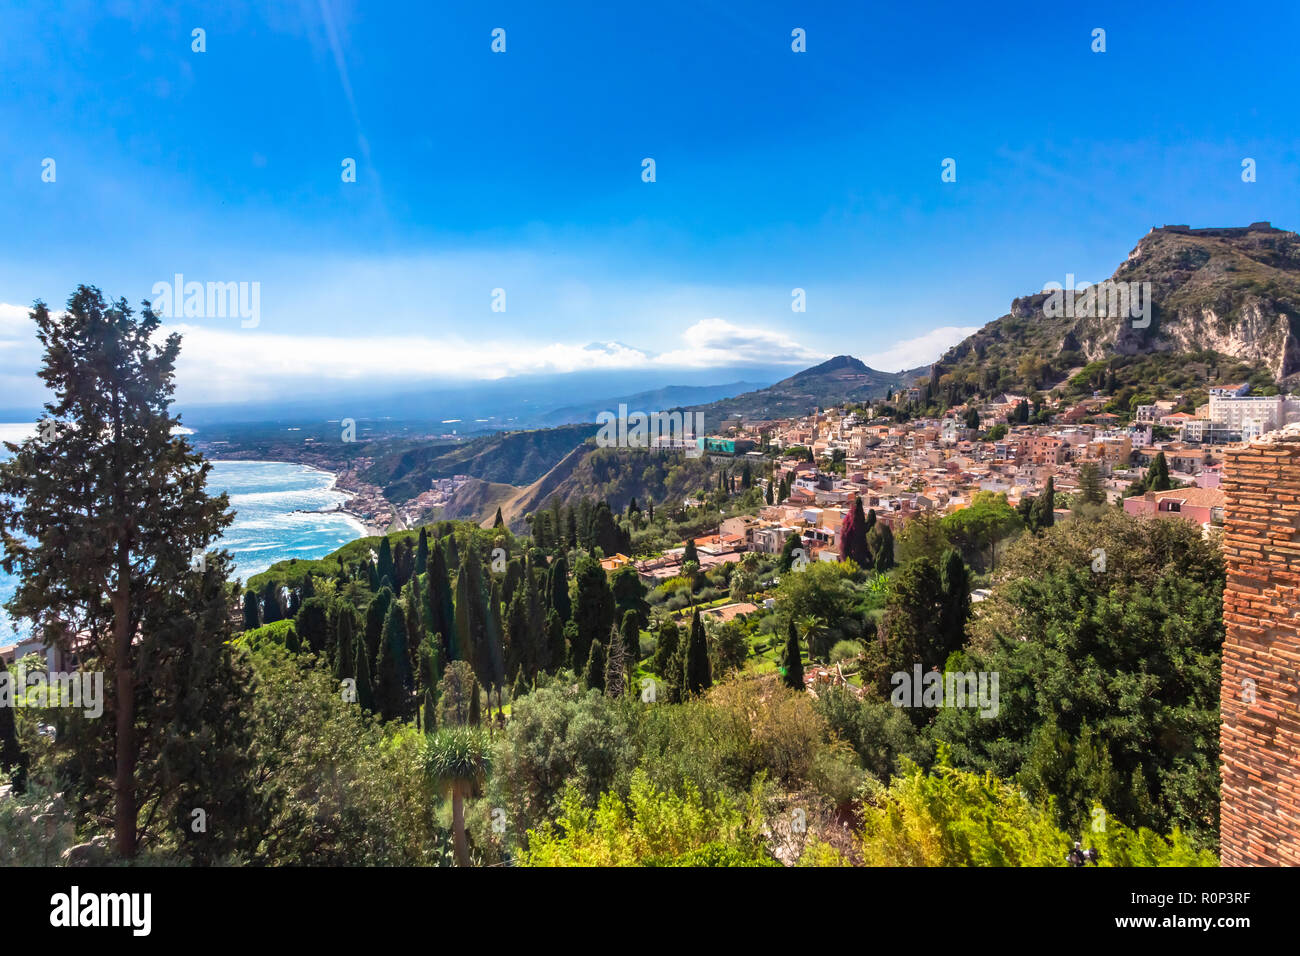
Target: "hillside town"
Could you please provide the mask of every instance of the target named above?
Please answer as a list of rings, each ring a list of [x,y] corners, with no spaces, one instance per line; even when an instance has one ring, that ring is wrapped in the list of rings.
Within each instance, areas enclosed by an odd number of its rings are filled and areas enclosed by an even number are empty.
[[[796,419],[739,421],[724,432],[699,439],[703,453],[726,460],[744,459],[759,475],[771,464],[771,478],[757,479],[772,501],[755,515],[726,518],[714,532],[693,541],[702,570],[739,558],[742,552],[778,553],[792,533],[799,535],[809,560],[839,561],[841,527],[856,498],[895,534],[918,513],[946,515],[969,506],[981,491],[1004,495],[1012,507],[1043,494],[1051,481],[1056,520],[1071,518],[1070,498],[1079,492],[1081,471],[1091,473],[1108,503],[1121,504],[1127,514],[1171,514],[1207,529],[1222,524],[1224,497],[1219,485],[1227,451],[1300,419],[1300,395],[1252,395],[1246,383],[1210,387],[1207,400],[1191,414],[1174,412],[1183,397],[1138,406],[1127,424],[1103,409],[1101,394],[1072,404],[1047,399],[1043,405],[1045,424],[1013,424],[1029,405],[1025,395],[1001,394],[984,404],[955,406],[942,417],[896,421],[870,406],[835,407]],[[681,573],[683,547],[634,563],[644,580],[651,585]],[[1162,454],[1171,488],[1131,493]],[[919,388],[898,395],[900,402],[919,400]],[[631,560],[621,555],[606,561],[610,570]]]

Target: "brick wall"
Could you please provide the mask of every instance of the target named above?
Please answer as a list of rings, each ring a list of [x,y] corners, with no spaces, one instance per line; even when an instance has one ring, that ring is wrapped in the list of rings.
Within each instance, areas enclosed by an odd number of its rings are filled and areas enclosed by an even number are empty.
[[[1227,578],[1224,602],[1225,636],[1221,693],[1221,861],[1223,865],[1300,865],[1300,426],[1291,426],[1227,453],[1222,486],[1226,496],[1224,538]]]

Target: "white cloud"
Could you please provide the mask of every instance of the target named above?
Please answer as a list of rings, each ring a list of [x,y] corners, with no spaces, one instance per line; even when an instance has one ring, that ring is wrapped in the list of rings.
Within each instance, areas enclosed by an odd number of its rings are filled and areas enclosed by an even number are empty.
[[[332,385],[389,387],[452,380],[491,380],[519,376],[594,371],[788,365],[806,367],[824,360],[831,354],[803,345],[785,333],[714,317],[695,321],[661,351],[652,351],[616,342],[581,344],[538,341],[503,335],[476,341],[413,335],[312,335],[272,333],[263,328],[243,330],[234,322],[229,326],[174,324],[159,332],[180,331],[184,339],[177,369],[178,399],[198,404],[258,401],[328,390]],[[34,375],[41,355],[25,308],[0,303],[0,349],[6,368],[0,379],[10,403],[17,405],[42,401],[41,385]],[[930,361],[974,329],[944,327],[862,358],[873,367],[888,371],[913,367]]]
[[[917,337],[896,342],[886,350],[861,356],[862,360],[869,366],[881,371],[895,372],[914,368],[934,362],[949,348],[977,331],[979,327],[960,327],[946,326],[937,328]]]

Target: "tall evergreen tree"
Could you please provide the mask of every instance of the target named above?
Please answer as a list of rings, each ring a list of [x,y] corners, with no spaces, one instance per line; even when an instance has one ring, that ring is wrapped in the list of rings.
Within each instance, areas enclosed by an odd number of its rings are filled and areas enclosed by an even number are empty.
[[[693,538],[688,538],[686,542],[682,558],[683,564],[690,562],[700,563],[697,549]]]
[[[262,618],[263,624],[275,623],[283,619],[284,615],[280,600],[280,586],[273,581],[269,581],[263,586],[262,599]]]
[[[879,522],[874,529],[874,540],[870,549],[873,553],[874,569],[880,573],[885,573],[895,566],[894,547],[894,537],[891,528],[886,524]]]
[[[324,653],[328,634],[327,604],[323,598],[313,596],[303,603],[295,620],[294,628],[303,644],[314,653],[319,655]]]
[[[970,578],[969,571],[958,550],[950,548],[942,555],[940,565],[940,581],[942,592],[939,624],[941,636],[942,652],[945,657],[965,645],[965,627],[970,611]]]
[[[377,663],[384,623],[390,607],[394,602],[393,592],[386,586],[382,586],[367,608],[365,621],[364,644],[367,651],[368,665],[371,674],[376,673]]]
[[[260,603],[255,593],[251,590],[245,590],[242,606],[243,612],[243,630],[251,630],[260,626]]]
[[[368,655],[364,641],[357,641],[356,646],[353,669],[355,676],[357,702],[365,712],[370,713],[376,712],[377,706]]]
[[[1054,523],[1055,493],[1054,478],[1049,477],[1046,483],[1044,491],[1035,501],[1035,506],[1031,526],[1034,531],[1052,527]]]
[[[1147,490],[1157,492],[1166,491],[1172,489],[1172,484],[1169,474],[1167,462],[1164,451],[1159,451],[1153,461],[1147,479]]]
[[[684,661],[684,690],[687,695],[693,696],[701,693],[712,686],[711,668],[707,638],[698,608],[693,613],[689,638],[687,643]]]
[[[429,553],[429,547],[426,527],[422,526],[419,531],[415,562],[415,573],[418,575],[423,575],[427,572]]]
[[[640,659],[640,621],[636,611],[630,609],[624,613],[620,627],[620,637],[622,642],[625,661],[629,679],[633,674]]]
[[[431,550],[426,584],[432,617],[429,627],[429,633],[440,636],[444,660],[457,660],[454,600],[443,548],[435,546]]]
[[[803,690],[805,686],[800,644],[793,619],[789,623],[783,662],[783,683],[792,689]]]
[[[580,668],[586,662],[592,641],[607,639],[614,622],[615,609],[613,597],[608,586],[606,574],[598,561],[589,555],[585,555],[578,560],[575,570],[576,601],[573,611],[573,619],[578,627],[577,641],[572,648],[575,669]]]
[[[376,705],[383,721],[404,720],[408,713],[408,694],[409,680],[405,672],[408,660],[406,619],[402,606],[396,600],[390,604],[383,626],[383,633],[378,658],[375,692]]]
[[[599,639],[591,642],[584,674],[584,687],[589,690],[594,689],[604,692],[606,686],[605,675],[605,656],[603,647]]]
[[[381,588],[387,580],[389,588],[395,587],[397,583],[397,576],[389,537],[383,536],[380,542],[377,561],[377,573]]]
[[[504,527],[505,524],[500,506],[497,506],[496,512],[493,524],[494,528],[499,528]]]
[[[334,671],[335,678],[340,681],[351,678],[356,679],[356,653],[355,620],[351,608],[344,607],[338,616]]]
[[[180,335],[173,333],[160,343],[161,321],[147,305],[137,319],[125,300],[107,301],[99,290],[82,284],[59,314],[38,301],[31,314],[45,350],[39,375],[53,396],[36,436],[10,448],[14,455],[0,466],[0,518],[6,568],[20,580],[8,609],[66,647],[76,637],[82,659],[93,659],[106,676],[105,718],[86,730],[80,785],[112,804],[116,850],[122,857],[134,857],[140,832],[138,784],[158,769],[162,734],[176,730],[176,721],[163,717],[195,680],[209,682],[207,707],[223,711],[232,694],[240,694],[231,655],[223,650],[230,627],[218,621],[192,620],[190,646],[149,642],[149,628],[179,628],[194,602],[208,602],[209,589],[225,586],[192,564],[234,519],[226,495],[208,496],[206,486],[210,467],[175,430],[181,421],[170,412]],[[175,681],[154,680],[149,654],[164,647],[173,655]],[[234,725],[212,728],[207,742],[215,748],[238,731]],[[206,554],[206,566],[221,574],[229,570],[219,552]]]
[[[556,611],[550,610],[547,615],[546,631],[547,635],[547,653],[546,669],[550,674],[564,667],[568,660],[568,649],[565,637],[565,625]]]
[[[547,577],[547,606],[558,613],[562,623],[566,623],[572,619],[572,606],[569,593],[568,570],[568,563],[566,557],[562,554],[557,556],[550,566]]]
[[[795,558],[795,552],[803,548],[800,534],[795,531],[791,531],[787,538],[778,561],[778,568],[781,573],[791,572]]]

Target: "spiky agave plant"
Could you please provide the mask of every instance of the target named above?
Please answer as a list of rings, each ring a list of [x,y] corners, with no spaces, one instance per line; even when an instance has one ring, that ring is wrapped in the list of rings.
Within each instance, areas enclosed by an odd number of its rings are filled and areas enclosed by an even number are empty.
[[[464,800],[482,784],[490,768],[490,744],[487,734],[479,728],[464,726],[451,726],[440,729],[426,738],[425,768],[430,778],[436,785],[449,791],[452,799],[453,817],[453,847],[457,866],[470,865],[464,818]]]

